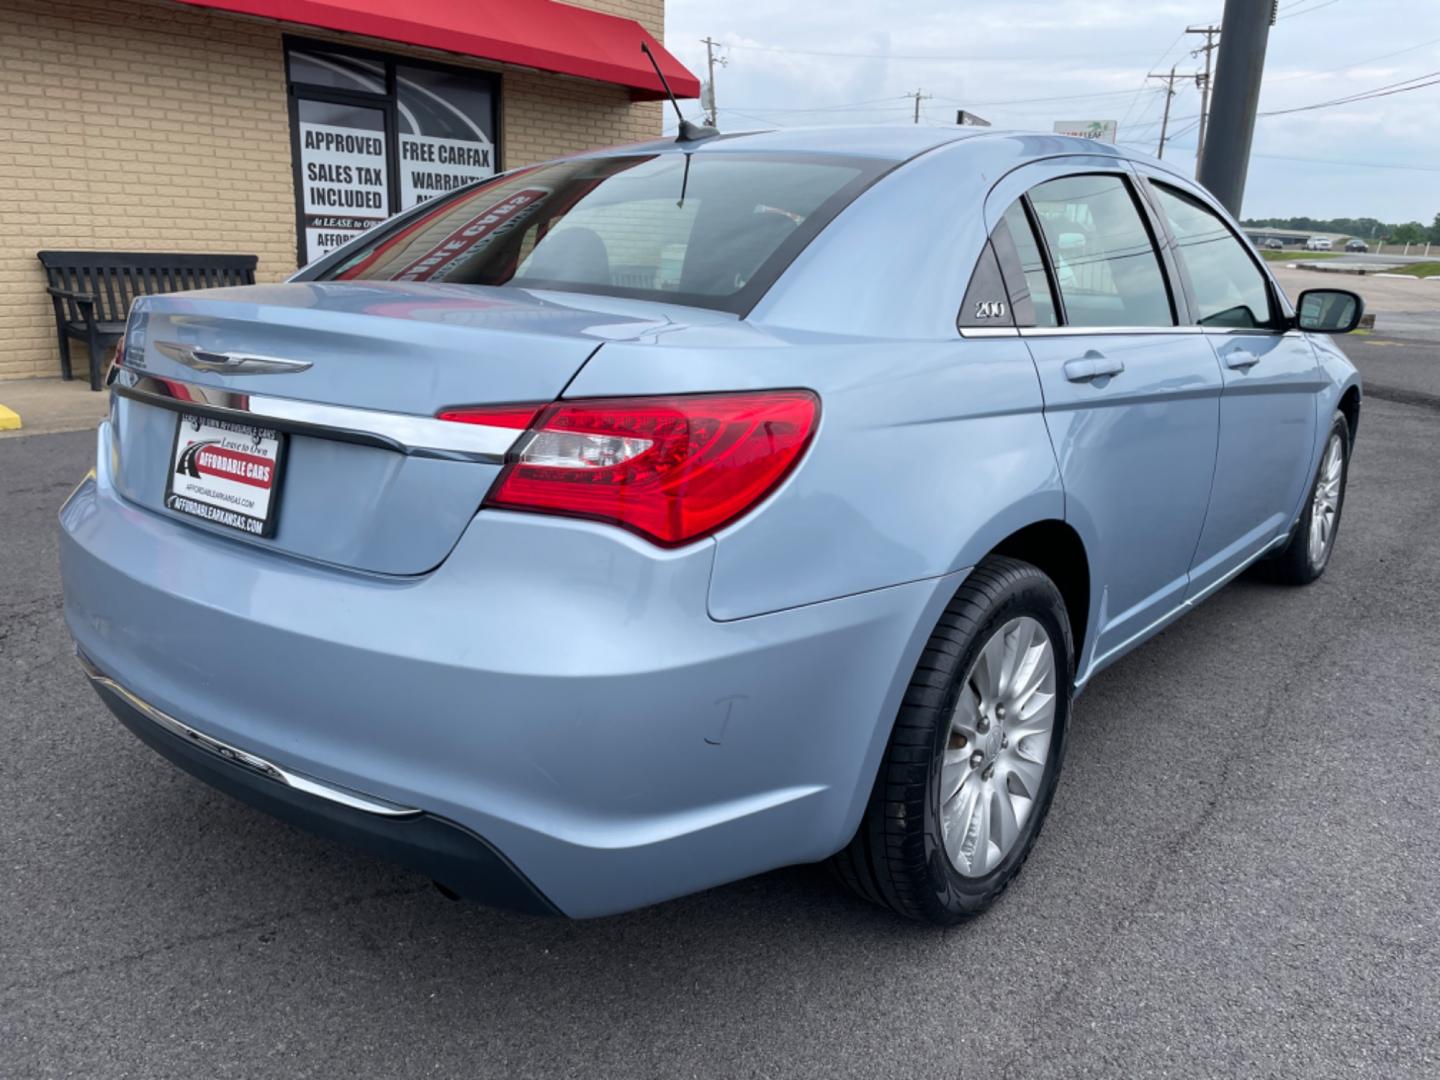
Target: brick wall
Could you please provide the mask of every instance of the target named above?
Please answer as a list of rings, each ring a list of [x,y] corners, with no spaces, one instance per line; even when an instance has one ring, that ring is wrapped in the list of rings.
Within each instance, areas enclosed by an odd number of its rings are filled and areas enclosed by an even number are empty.
[[[623,89],[378,42],[204,11],[158,0],[0,0],[0,379],[58,373],[53,317],[35,252],[46,248],[247,252],[259,255],[259,280],[274,281],[295,270],[295,214],[282,39],[286,31],[501,73],[501,161],[511,167],[594,146],[648,138],[659,132],[662,114],[658,103],[632,103]],[[580,5],[635,19],[661,38],[664,0],[594,0]],[[84,371],[84,346],[72,341],[77,371]]]

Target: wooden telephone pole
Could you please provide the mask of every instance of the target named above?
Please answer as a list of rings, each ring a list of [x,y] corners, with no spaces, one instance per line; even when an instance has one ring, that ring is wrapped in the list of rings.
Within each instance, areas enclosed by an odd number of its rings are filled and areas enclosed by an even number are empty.
[[[717,64],[724,66],[728,63],[728,59],[724,57],[716,58],[715,51],[722,44],[707,36],[703,41],[707,49],[707,64],[708,80],[706,86],[708,90],[708,100],[701,103],[707,108],[705,123],[712,127],[718,126],[717,121],[716,91],[715,82],[715,68]]]
[[[1169,74],[1149,74],[1146,78],[1162,80],[1166,82],[1166,97],[1160,130],[1157,157],[1163,159],[1163,154],[1166,138],[1172,99],[1175,95],[1174,84],[1179,77],[1176,73],[1177,65],[1173,66]]]
[[[1187,27],[1186,34],[1204,34],[1206,43],[1191,54],[1204,53],[1205,71],[1195,76],[1202,97],[1197,140],[1196,158],[1197,162],[1197,174],[1203,157],[1208,125],[1209,102],[1212,78],[1212,54],[1219,46],[1215,39],[1220,35],[1221,27],[1212,25],[1203,27]]]
[[[933,95],[923,93],[920,89],[905,95],[914,99],[914,108],[913,123],[918,125],[920,118],[920,109],[921,101],[932,97]]]

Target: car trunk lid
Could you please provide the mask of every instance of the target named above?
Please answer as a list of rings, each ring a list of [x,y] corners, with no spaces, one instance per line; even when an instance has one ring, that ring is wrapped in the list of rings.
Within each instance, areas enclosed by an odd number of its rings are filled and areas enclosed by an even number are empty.
[[[635,337],[667,323],[662,313],[586,308],[583,297],[566,296],[564,304],[519,290],[411,283],[296,283],[148,297],[138,302],[130,320],[113,413],[117,487],[131,501],[186,523],[290,554],[364,571],[405,575],[425,572],[442,562],[477,509],[521,427],[480,426],[436,420],[445,406],[552,401],[604,340]],[[275,467],[265,536],[222,525],[228,515],[194,516],[194,503],[171,498],[177,477],[219,500],[254,490],[215,470],[195,470],[195,456],[182,453],[198,440],[227,456],[222,464],[269,480]],[[272,445],[226,423],[276,430],[284,448],[277,463]]]

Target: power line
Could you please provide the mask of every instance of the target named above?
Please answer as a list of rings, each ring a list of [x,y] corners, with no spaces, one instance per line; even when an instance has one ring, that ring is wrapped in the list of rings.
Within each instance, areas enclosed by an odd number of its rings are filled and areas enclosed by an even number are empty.
[[[1252,157],[1268,160],[1288,161],[1309,164],[1319,164],[1340,167],[1357,167],[1393,170],[1432,172],[1440,173],[1440,165],[1433,166],[1360,160],[1341,161],[1332,159],[1322,159],[1284,155],[1252,153]],[[1127,140],[1120,140],[1120,144],[1140,148],[1146,145]]]
[[[913,95],[906,94],[852,103],[843,103],[825,106],[807,107],[758,106],[746,105],[742,107],[745,111],[756,112],[808,113],[825,112],[835,112],[865,110],[870,108],[891,107],[909,110],[909,106],[901,106],[893,104],[903,100],[907,100]]]
[[[1428,73],[1395,83],[1335,99],[1285,109],[1264,111],[1257,115],[1264,117],[1284,115],[1333,107],[1376,99],[1423,88],[1440,83],[1440,70]],[[1431,80],[1423,82],[1419,80]]]
[[[1318,4],[1298,11],[1292,11],[1288,14],[1282,14],[1278,16],[1279,20],[1287,19],[1303,15],[1307,15],[1338,2],[1340,0],[1322,0]],[[1294,3],[1286,7],[1295,7]]]
[[[1355,69],[1376,61],[1390,58],[1422,49],[1440,43],[1440,36],[1412,46],[1360,60],[1335,68],[1314,72],[1303,72],[1296,74],[1271,78],[1266,81],[1269,83],[1306,79]]]
[[[1258,113],[1258,117],[1268,117],[1342,106],[1389,96],[1440,84],[1440,69],[1394,83],[1372,88],[1339,98],[1283,109],[1265,111]],[[1154,123],[1142,125],[1133,125],[1131,129],[1153,127]],[[1185,120],[1198,119],[1198,116],[1180,118]]]
[[[960,62],[975,63],[991,61],[1023,61],[1043,63],[1050,60],[1075,59],[1093,60],[1095,53],[1089,52],[1038,57],[1034,54],[1001,55],[992,53],[972,55],[945,54],[941,55],[914,55],[883,53],[866,53],[807,49],[782,46],[727,42],[723,43],[725,48],[788,54],[838,58],[933,62]],[[1106,53],[1107,57],[1145,55],[1149,51],[1136,51]]]
[[[1127,123],[1136,105],[1140,100],[1145,91],[1149,88],[1147,80],[1142,80],[1139,88],[1132,99],[1120,121],[1121,126]],[[1149,66],[1151,70],[1163,66],[1164,61],[1175,47],[1185,36],[1183,29],[1168,45],[1157,60]]]
[[[1084,100],[1126,96],[1132,93],[1130,89],[1099,92],[1089,94],[1069,94],[998,101],[973,101],[966,99],[938,96],[937,100],[977,106],[1003,106],[1007,105]]]

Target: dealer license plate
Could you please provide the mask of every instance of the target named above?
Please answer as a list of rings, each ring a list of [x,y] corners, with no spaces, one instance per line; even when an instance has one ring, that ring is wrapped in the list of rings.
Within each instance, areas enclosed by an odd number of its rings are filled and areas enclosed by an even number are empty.
[[[254,536],[267,537],[274,535],[277,501],[284,447],[284,436],[273,430],[188,414],[179,415],[164,504],[171,510]]]

